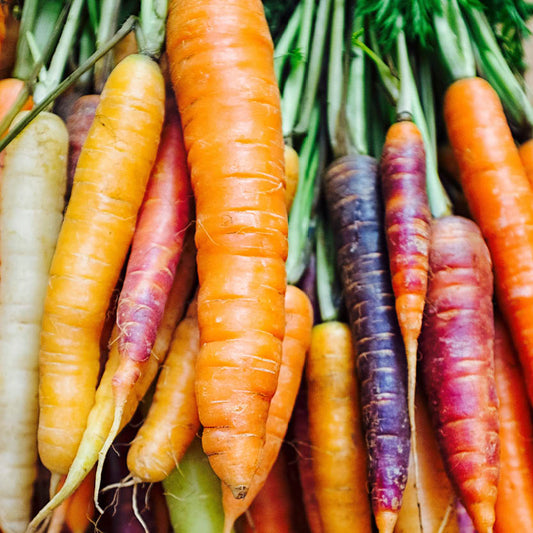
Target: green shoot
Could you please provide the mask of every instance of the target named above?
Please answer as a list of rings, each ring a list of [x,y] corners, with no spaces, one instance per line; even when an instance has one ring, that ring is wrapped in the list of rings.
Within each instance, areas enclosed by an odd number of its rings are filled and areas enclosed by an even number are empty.
[[[100,13],[96,36],[96,46],[99,47],[110,39],[114,32],[118,23],[118,17],[120,6],[120,0],[102,0],[100,7]],[[108,54],[95,64],[94,71],[94,83],[96,92],[100,93],[112,68],[112,54]]]
[[[136,34],[140,52],[149,56],[155,59],[159,58],[164,43],[166,26],[166,20],[168,0],[142,0],[141,7],[140,21],[136,29]]]
[[[289,56],[295,40],[298,33],[301,15],[302,6],[300,2],[296,7],[287,25],[285,30],[281,36],[275,47],[274,56],[274,64],[276,79],[281,87],[282,76],[286,61]]]

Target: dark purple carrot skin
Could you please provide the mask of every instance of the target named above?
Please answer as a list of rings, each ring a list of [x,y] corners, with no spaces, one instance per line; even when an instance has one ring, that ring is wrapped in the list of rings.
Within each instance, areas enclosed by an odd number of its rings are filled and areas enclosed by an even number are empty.
[[[77,99],[73,105],[66,121],[66,124],[69,135],[69,149],[67,171],[67,180],[66,199],[69,199],[74,175],[81,150],[93,121],[100,98],[100,95],[84,95]]]
[[[313,323],[315,324],[319,320],[320,314],[318,300],[316,283],[317,279],[316,262],[316,254],[311,253],[308,264],[298,284],[298,286],[308,297],[312,305],[313,311]]]
[[[458,528],[458,533],[478,533],[474,527],[472,520],[468,514],[465,508],[458,498],[455,502],[455,510],[457,518]]]
[[[377,165],[372,157],[358,155],[342,157],[332,164],[325,174],[325,191],[328,210],[336,238],[337,254],[344,294],[354,338],[357,357],[356,366],[360,383],[364,430],[369,454],[369,483],[373,513],[398,513],[406,483],[410,448],[410,433],[407,404],[407,376],[405,351],[395,311],[384,230],[384,219]]]
[[[470,220],[455,215],[433,221],[431,232],[429,283],[422,331],[419,343],[420,367],[422,384],[430,401],[429,406],[444,462],[451,481],[480,533],[492,531],[499,467],[499,427],[494,372],[494,325],[492,299],[493,281],[490,255],[477,225]]]

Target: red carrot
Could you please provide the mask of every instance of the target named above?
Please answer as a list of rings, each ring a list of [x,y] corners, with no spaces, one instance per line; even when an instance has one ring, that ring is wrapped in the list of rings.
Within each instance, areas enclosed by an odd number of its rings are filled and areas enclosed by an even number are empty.
[[[425,314],[420,343],[422,381],[426,392],[443,459],[449,476],[466,508],[480,533],[491,533],[494,522],[494,508],[499,467],[499,448],[497,402],[494,378],[493,344],[494,334],[492,299],[492,275],[490,255],[478,227],[468,219],[450,216],[433,221],[430,251],[430,274]]]

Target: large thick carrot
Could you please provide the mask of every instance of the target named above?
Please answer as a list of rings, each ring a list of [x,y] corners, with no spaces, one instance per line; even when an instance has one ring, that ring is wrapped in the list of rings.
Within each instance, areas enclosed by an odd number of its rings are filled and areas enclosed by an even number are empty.
[[[411,426],[413,431],[415,421],[414,403],[415,399],[417,355],[417,343],[421,328],[427,285],[429,238],[429,232],[431,216],[426,188],[425,155],[424,142],[421,134],[416,125],[410,120],[400,120],[389,127],[383,148],[380,165],[381,183],[384,200],[385,226],[392,284],[395,297],[395,308],[406,351],[408,375],[408,403]]]
[[[311,445],[312,462],[318,505],[324,532],[371,531],[371,511],[366,484],[366,461],[367,453],[362,434],[356,379],[354,373],[354,360],[350,328],[341,322],[327,322],[314,327],[312,332],[311,345],[306,371],[308,387],[309,432]]]
[[[214,470],[239,499],[245,496],[259,461],[264,442],[268,409],[277,385],[284,325],[285,261],[287,253],[287,213],[284,201],[284,162],[279,93],[273,69],[273,47],[261,2],[257,0],[172,0],[169,6],[167,29],[167,47],[171,76],[180,112],[196,204],[199,289],[198,306],[201,346],[197,367],[196,391],[200,420],[204,427],[202,443]]]
[[[473,221],[458,216],[450,216],[433,221],[429,262],[430,270],[426,306],[420,344],[422,382],[429,400],[429,406],[444,462],[449,476],[472,519],[479,533],[492,532],[494,521],[494,508],[499,467],[499,447],[497,401],[494,379],[494,362],[493,347],[494,331],[492,302],[493,282],[490,255],[479,229]]]
[[[335,161],[327,171],[324,180],[327,205],[337,243],[337,257],[357,355],[356,366],[360,383],[362,412],[369,462],[368,476],[373,510],[380,533],[393,532],[407,478],[410,449],[410,433],[407,403],[407,375],[405,351],[395,310],[386,245],[383,212],[376,161],[368,156],[346,156]]]
[[[5,165],[2,178],[0,205],[0,254],[1,258],[0,311],[0,472],[0,529],[8,533],[24,532],[30,519],[37,455],[36,436],[39,409],[37,401],[39,347],[43,307],[48,281],[48,274],[62,220],[66,182],[66,159],[68,147],[68,133],[60,118],[50,113],[42,113],[5,150]]]
[[[507,329],[498,317],[495,321],[495,342],[494,346],[496,387],[499,403],[498,411],[500,424],[500,473],[496,503],[496,518],[494,532],[503,533],[514,530],[519,531],[533,531],[533,428],[523,375]]]
[[[277,389],[272,399],[267,421],[266,432],[266,440],[259,464],[246,497],[242,499],[235,499],[226,484],[222,486],[225,518],[224,533],[230,533],[236,519],[248,509],[252,502],[263,486],[278,455],[287,430],[300,384],[307,352],[311,339],[311,331],[313,319],[313,311],[309,299],[304,292],[297,288],[289,285],[285,297],[285,316],[286,324],[282,350],[282,357]]]
[[[175,330],[169,350],[157,382],[155,391],[149,411],[128,452],[128,467],[135,480],[147,482],[163,481],[174,468],[179,466],[180,461],[200,428],[194,391],[195,366],[199,348],[199,337],[196,298],[189,306],[187,313]]]
[[[118,332],[116,327],[112,334],[108,361],[96,392],[95,401],[88,418],[87,425],[75,457],[64,484],[61,489],[39,513],[32,521],[30,531],[34,531],[43,520],[77,488],[95,464],[113,423],[114,411],[112,380],[120,361],[117,342]],[[157,373],[166,355],[176,324],[182,315],[196,277],[195,268],[195,251],[192,235],[189,233],[184,246],[184,251],[177,269],[176,275],[149,362],[143,369],[143,374],[136,383],[123,414],[122,427],[130,420]]]
[[[508,324],[524,370],[530,401],[533,401],[533,290],[533,190],[528,180],[508,125],[498,96],[486,81],[479,78],[468,78],[453,83],[447,91],[444,104],[444,115],[449,138],[459,165],[462,185],[471,213],[478,224],[488,245],[493,262],[497,297],[505,319]]]
[[[42,461],[52,472],[66,474],[76,454],[94,399],[99,367],[99,339],[109,302],[132,239],[136,218],[156,154],[164,115],[164,82],[157,64],[144,55],[131,55],[117,66],[109,77],[96,113],[99,120],[94,121],[79,159],[72,192],[52,264],[45,304],[40,356],[40,388],[39,452]]]

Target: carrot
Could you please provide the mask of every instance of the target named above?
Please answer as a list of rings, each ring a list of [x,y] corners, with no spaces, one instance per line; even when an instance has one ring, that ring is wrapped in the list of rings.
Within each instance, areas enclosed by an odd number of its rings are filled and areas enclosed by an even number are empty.
[[[479,226],[488,245],[493,263],[498,301],[508,324],[524,370],[530,401],[533,401],[533,324],[530,318],[533,314],[533,193],[515,145],[498,96],[486,81],[478,78],[471,78],[454,82],[447,91],[444,104],[444,115],[449,138],[460,169],[462,186],[471,212]]]
[[[294,520],[296,509],[293,495],[289,482],[287,460],[284,453],[280,452],[262,486],[252,502],[244,523],[243,533],[291,533],[295,531]]]
[[[326,201],[333,231],[336,237],[337,257],[357,355],[356,366],[361,389],[361,407],[369,460],[368,477],[373,510],[380,533],[392,532],[397,518],[407,478],[410,449],[410,432],[408,416],[406,356],[394,307],[394,301],[389,270],[376,160],[366,156],[346,156],[335,161],[326,172],[324,179]]]
[[[199,348],[199,337],[197,315],[197,304],[196,299],[189,305],[187,314],[175,330],[167,356],[158,379],[152,403],[147,415],[128,452],[128,467],[135,480],[150,482],[163,481],[177,465],[200,428],[194,392],[195,365]]]
[[[109,77],[97,110],[98,120],[94,121],[79,159],[72,192],[51,268],[43,320],[40,357],[40,388],[39,451],[42,462],[53,472],[67,474],[80,443],[94,399],[99,367],[99,339],[109,301],[132,239],[137,214],[155,157],[163,120],[164,104],[164,83],[157,65],[145,55],[131,55],[117,66]]]
[[[50,113],[43,113],[32,122],[5,151],[5,165],[2,178],[0,205],[0,256],[2,260],[0,270],[0,363],[2,370],[0,385],[0,470],[3,474],[0,478],[0,528],[10,533],[23,532],[29,521],[37,452],[35,437],[37,429],[38,407],[37,399],[39,342],[44,300],[48,281],[48,273],[61,223],[66,182],[66,158],[68,146],[68,135],[62,120]]]
[[[533,185],[533,139],[529,139],[529,140],[520,145],[518,149],[520,158],[524,167],[526,174],[530,184]]]
[[[6,19],[8,15],[9,11],[9,4],[2,2],[0,5],[0,56],[2,53],[2,49],[4,40],[6,36]]]
[[[96,110],[100,100],[100,95],[85,95],[78,98],[73,105],[66,121],[67,128],[69,133],[68,175],[67,188],[67,199],[69,198],[79,157],[84,143],[95,116]]]
[[[285,145],[284,150],[285,174],[286,185],[285,194],[285,202],[287,207],[287,211],[290,211],[296,192],[299,176],[299,159],[298,154],[294,148],[288,145]]]
[[[430,269],[426,307],[420,343],[422,382],[429,400],[429,407],[447,472],[479,533],[493,532],[494,508],[499,467],[499,448],[497,402],[494,380],[492,285],[491,257],[479,229],[471,220],[455,216],[450,216],[433,221],[429,262]]]
[[[511,531],[533,531],[533,428],[523,375],[506,327],[498,316],[495,322],[495,368],[496,390],[499,398],[500,442],[501,449],[500,460],[501,464],[495,512],[496,516],[494,531],[500,533]]]
[[[409,414],[413,444],[415,440],[415,395],[418,339],[421,329],[427,284],[429,245],[429,231],[431,216],[426,188],[425,155],[424,142],[418,127],[410,120],[400,118],[388,130],[381,157],[380,170],[385,212],[385,227],[392,285],[395,298],[395,307],[407,357],[408,383],[407,389]]]
[[[112,384],[112,379],[120,361],[117,342],[118,332],[115,327],[110,345],[109,357],[97,390],[95,398],[80,445],[63,486],[47,505],[41,509],[30,525],[29,532],[34,531],[43,520],[75,490],[96,463],[101,449],[113,423],[114,408]],[[195,251],[192,236],[189,232],[180,262],[178,266],[175,278],[149,362],[144,369],[143,374],[139,379],[124,411],[122,427],[131,419],[140,401],[146,393],[166,355],[177,321],[181,318],[195,279]]]
[[[0,81],[0,120],[3,118],[15,102],[20,92],[24,86],[24,81],[14,78],[6,78],[1,80]],[[30,96],[28,100],[22,109],[25,110],[31,109],[33,102]]]
[[[198,308],[201,348],[197,365],[196,393],[200,420],[204,428],[202,442],[215,472],[230,488],[237,499],[245,496],[259,461],[265,438],[266,421],[271,398],[276,390],[284,328],[285,261],[287,253],[287,215],[284,199],[284,165],[279,92],[273,69],[273,48],[261,1],[257,0],[172,0],[169,6],[167,26],[167,48],[171,77],[180,112],[196,204],[199,289]]]
[[[457,518],[458,525],[458,529],[459,533],[477,533],[471,518],[464,506],[459,499],[456,499],[455,504],[455,510]]]
[[[19,22],[10,9],[9,10],[9,2],[7,5],[7,13],[4,20],[5,28],[5,33],[2,45],[0,47],[0,80],[10,76],[12,71],[16,56],[16,50],[19,31]],[[4,11],[6,8],[5,1],[4,3]]]
[[[349,326],[339,322],[326,322],[313,328],[307,367],[309,430],[315,487],[322,524],[324,532],[371,531],[371,513],[366,486],[366,451],[360,426],[357,385],[354,374],[354,356]]]
[[[305,293],[296,287],[288,285],[285,297],[285,316],[286,324],[282,352],[282,358],[277,389],[272,399],[266,426],[266,441],[257,470],[245,498],[237,500],[226,485],[222,487],[225,518],[224,533],[229,533],[236,519],[247,510],[263,486],[278,455],[283,442],[294,406],[302,374],[307,351],[310,343],[313,314],[311,303]]]

